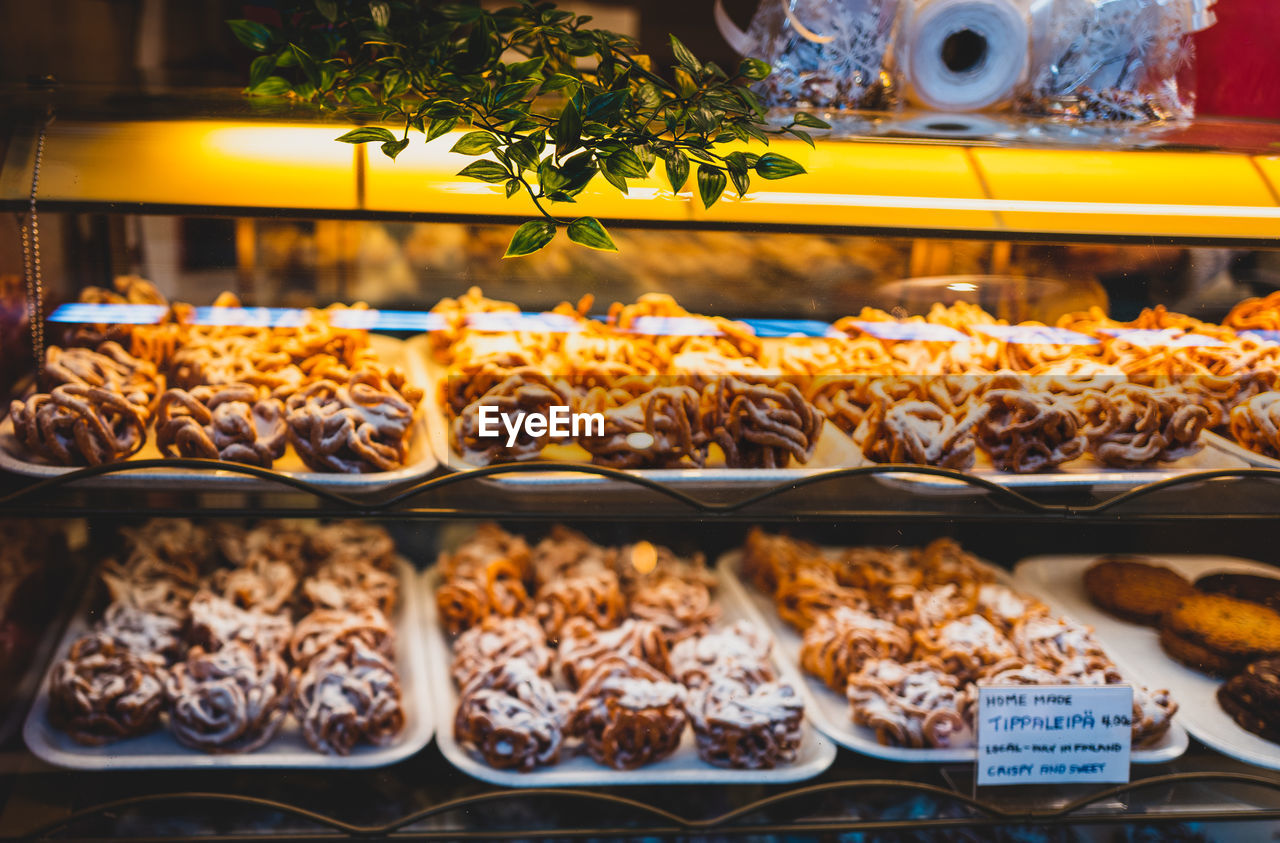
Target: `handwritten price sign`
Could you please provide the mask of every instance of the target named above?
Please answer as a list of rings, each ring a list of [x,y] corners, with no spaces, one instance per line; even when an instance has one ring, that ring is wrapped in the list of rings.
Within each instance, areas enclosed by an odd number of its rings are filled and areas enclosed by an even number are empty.
[[[977,786],[990,786],[1059,783],[1116,783],[1129,781],[1132,708],[1132,687],[1125,685],[1090,686],[1086,685],[979,687]]]

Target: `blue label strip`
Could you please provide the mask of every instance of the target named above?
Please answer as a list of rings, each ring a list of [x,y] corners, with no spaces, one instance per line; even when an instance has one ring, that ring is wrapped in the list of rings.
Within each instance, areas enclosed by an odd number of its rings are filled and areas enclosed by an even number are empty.
[[[387,332],[432,332],[448,327],[446,316],[431,312],[351,308],[328,312],[334,327]],[[48,320],[55,323],[140,325],[157,324],[170,312],[162,305],[70,303],[59,306]],[[469,314],[467,324],[475,330],[497,332],[576,333],[584,329],[576,317],[551,313],[496,312]],[[307,311],[293,308],[197,307],[194,312],[195,325],[271,327],[295,327],[306,322]],[[919,322],[856,321],[851,324],[870,336],[889,341],[966,342],[969,338],[950,327]],[[1097,345],[1100,340],[1077,332],[1053,327],[984,325],[973,327],[976,332],[1011,344]],[[629,333],[652,336],[718,336],[722,333],[713,320],[700,317],[644,317],[637,318]],[[848,335],[819,320],[740,319],[761,338],[805,337],[847,339]],[[1102,333],[1140,346],[1173,348],[1225,345],[1220,339],[1196,334],[1185,334],[1177,330],[1105,329]],[[1240,335],[1280,344],[1280,331],[1247,331]]]

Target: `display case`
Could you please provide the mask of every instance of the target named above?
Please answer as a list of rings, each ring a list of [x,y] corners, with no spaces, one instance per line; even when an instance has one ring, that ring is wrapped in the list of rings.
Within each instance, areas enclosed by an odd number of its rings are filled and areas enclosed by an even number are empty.
[[[457,178],[456,133],[410,147],[394,162],[333,141],[342,119],[225,90],[140,93],[63,87],[7,89],[2,103],[0,381],[13,400],[0,427],[0,678],[0,835],[17,838],[506,837],[743,837],[919,839],[1265,839],[1280,816],[1280,749],[1271,717],[1280,617],[1272,612],[1275,514],[1280,504],[1280,127],[1234,120],[1082,139],[1041,120],[1010,121],[984,136],[924,118],[847,118],[808,146],[779,142],[808,172],[705,208],[656,177],[617,192],[588,187],[579,210],[609,222],[616,255],[556,242],[531,257],[501,259],[512,228],[534,209],[497,188]],[[1135,721],[1121,781],[979,787],[977,688],[1041,685],[1135,688]],[[483,411],[549,413],[563,405],[566,426],[484,435]]]

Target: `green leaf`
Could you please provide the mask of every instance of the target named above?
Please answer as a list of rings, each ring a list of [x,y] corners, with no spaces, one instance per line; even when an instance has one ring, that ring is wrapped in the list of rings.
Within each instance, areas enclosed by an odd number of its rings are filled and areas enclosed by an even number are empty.
[[[608,233],[598,220],[592,217],[582,217],[570,223],[568,227],[568,236],[571,241],[595,250],[613,252],[617,252],[617,248]]]
[[[437,117],[432,119],[425,133],[428,142],[444,135],[452,130],[458,121],[456,117],[449,116],[447,117]]]
[[[266,55],[255,58],[251,63],[248,87],[252,89],[257,87],[263,83],[275,68],[276,64],[276,58],[271,55]]]
[[[347,98],[353,103],[359,106],[372,106],[376,105],[376,101],[373,95],[365,88],[361,86],[352,86],[346,90]]]
[[[571,196],[581,192],[599,170],[592,154],[584,151],[563,162],[559,170],[559,175],[562,181],[559,186],[561,191]]]
[[[409,138],[401,138],[401,139],[385,142],[381,144],[381,150],[385,155],[393,160],[409,145]]]
[[[376,27],[381,30],[386,28],[389,22],[390,14],[390,6],[388,0],[372,0],[369,4],[370,12]]]
[[[627,178],[646,178],[648,172],[636,154],[630,150],[623,149],[610,155],[605,162],[605,168]]]
[[[773,180],[781,179],[805,173],[806,171],[799,163],[787,157],[771,152],[764,155],[758,160],[755,167],[757,174],[766,179]]]
[[[771,68],[768,63],[758,59],[750,58],[744,58],[739,65],[738,73],[740,76],[753,81],[759,81],[768,77],[771,72]]]
[[[557,157],[564,157],[580,146],[582,125],[580,115],[574,101],[570,100],[566,105],[552,131],[552,138],[555,143]]]
[[[402,95],[407,91],[411,83],[411,79],[409,74],[399,70],[394,69],[387,72],[382,81],[382,88],[385,96],[391,100]]]
[[[566,88],[571,89],[567,93],[571,96],[576,92],[581,83],[578,78],[562,73],[557,73],[544,80],[540,89],[541,92],[549,92]]]
[[[752,140],[755,140],[767,145],[769,144],[769,138],[758,126],[748,123],[739,123],[738,125],[746,136]]]
[[[259,84],[250,89],[249,94],[256,96],[281,96],[292,91],[293,89],[289,81],[279,76],[269,76]]]
[[[814,148],[815,144],[810,134],[802,130],[794,128],[787,128],[785,131],[803,141],[812,148]]]
[[[337,0],[315,0],[315,5],[318,11],[331,23],[336,21],[338,13],[338,5]]]
[[[508,199],[510,198],[522,189],[522,183],[517,179],[512,178],[507,181],[505,185],[505,192]]]
[[[546,56],[540,56],[523,62],[519,62],[508,66],[508,78],[512,80],[521,80],[526,79],[541,71],[542,68],[546,61]]]
[[[721,196],[727,185],[727,177],[721,170],[708,164],[700,164],[697,173],[697,178],[699,193],[705,208],[711,208]]]
[[[696,91],[697,85],[691,73],[687,70],[678,66],[673,71],[676,81],[678,91],[682,97],[688,98]]]
[[[743,151],[736,151],[726,156],[724,160],[725,164],[731,172],[745,173],[754,166],[758,160],[758,156],[752,155]]]
[[[491,133],[484,131],[474,131],[464,134],[449,151],[466,155],[479,155],[491,151],[499,145],[499,139]]]
[[[642,82],[637,89],[637,97],[640,105],[645,108],[655,108],[662,103],[662,96],[660,91],[657,86],[649,82]]]
[[[456,174],[460,176],[472,178],[489,183],[504,183],[513,176],[509,171],[496,162],[485,160],[480,160],[471,163]]]
[[[728,169],[728,179],[733,183],[733,187],[739,196],[745,196],[751,186],[751,178],[750,171],[758,160],[760,156],[752,155],[748,152],[732,152],[724,157],[724,164]]]
[[[794,115],[794,123],[810,128],[817,129],[831,129],[830,124],[814,116],[807,113],[801,112]]]
[[[696,74],[701,72],[702,66],[690,50],[674,35],[669,36],[671,45],[676,61],[680,64],[688,68]]]
[[[687,180],[689,172],[689,160],[677,150],[669,150],[666,155],[665,160],[666,173],[674,193],[678,193],[684,186]]]
[[[288,48],[294,56],[310,83],[314,86],[319,87],[321,83],[321,75],[318,67],[316,63],[308,53],[296,44],[290,43]]]
[[[735,92],[746,108],[763,119],[766,111],[756,95],[750,88],[742,87],[738,87]]]
[[[626,181],[626,177],[613,166],[610,159],[604,159],[602,163],[602,168],[601,172],[608,182],[624,194],[629,194],[629,188]]]
[[[630,94],[628,90],[618,90],[592,97],[583,113],[583,119],[605,122],[616,119],[622,106]]]
[[[226,21],[238,40],[245,46],[258,52],[265,52],[270,46],[273,40],[272,29],[258,22],[240,19]]]
[[[347,143],[383,142],[396,141],[395,137],[389,130],[379,127],[362,127],[350,131],[335,140]]]
[[[704,135],[708,135],[715,127],[716,119],[713,113],[707,107],[699,107],[690,114],[690,121],[698,132]]]
[[[533,253],[543,248],[555,237],[556,227],[552,222],[545,220],[531,220],[524,223],[517,228],[504,255],[504,258],[525,256]]]
[[[507,154],[512,160],[521,165],[523,169],[537,169],[539,157],[546,145],[546,137],[544,131],[539,130],[523,140],[516,143],[507,148]]]
[[[528,80],[524,81],[514,82],[502,86],[496,91],[494,99],[495,105],[503,105],[521,101],[529,94],[539,87],[540,83],[536,80]]]
[[[642,164],[647,175],[652,169],[656,161],[655,149],[646,144],[634,146],[632,151],[634,152]]]
[[[552,156],[546,156],[540,163],[537,169],[539,184],[543,193],[548,193],[564,188],[568,182],[567,178],[554,163]]]

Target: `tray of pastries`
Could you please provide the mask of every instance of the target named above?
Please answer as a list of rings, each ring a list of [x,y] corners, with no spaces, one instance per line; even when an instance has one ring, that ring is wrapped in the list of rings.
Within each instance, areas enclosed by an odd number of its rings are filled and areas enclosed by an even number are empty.
[[[1134,692],[1133,763],[1162,763],[1180,756],[1188,746],[1187,735],[1174,717],[1181,703],[1160,682],[1147,688],[1141,674],[1123,669],[1079,614],[1062,615],[1026,591],[1013,588],[1008,574],[968,553],[951,539],[939,539],[924,547],[825,548],[755,528],[740,549],[723,556],[718,566],[745,605],[773,631],[780,656],[804,670],[804,688],[816,726],[841,745],[868,755],[905,762],[970,762],[976,758],[975,723],[978,685],[1132,684]]]
[[[88,305],[132,305],[154,310],[153,324],[72,324],[48,348],[41,388],[30,387],[13,398],[0,425],[0,469],[47,479],[84,467],[131,460],[176,457],[211,459],[269,469],[315,484],[351,488],[380,487],[426,476],[438,466],[427,439],[417,361],[406,355],[401,341],[356,327],[363,305],[294,311],[274,324],[262,324],[262,311],[243,310],[235,297],[224,292],[209,309],[168,302],[149,282],[137,277],[120,277],[114,290],[87,288],[81,298]],[[206,485],[261,486],[267,481],[237,473],[173,467],[109,474],[85,481],[101,485],[191,488]]]
[[[234,767],[309,768],[362,768],[384,766],[411,756],[430,741],[432,728],[415,574],[383,528],[361,522],[262,522],[248,529],[225,522],[207,525],[183,519],[165,519],[122,529],[121,553],[103,562],[98,573],[107,594],[106,608],[96,612],[90,599],[68,627],[23,730],[31,752],[57,766],[96,770]]]
[[[1249,763],[1280,770],[1280,707],[1280,569],[1254,561],[1219,555],[1162,554],[1147,556],[1120,555],[1104,556],[1072,555],[1037,556],[1019,562],[1014,573],[1018,584],[1055,607],[1089,623],[1127,673],[1168,688],[1180,704],[1179,719],[1189,733],[1214,749]]]
[[[925,315],[900,318],[872,307],[831,323],[793,323],[797,330],[758,331],[754,324],[688,312],[666,294],[648,294],[629,304],[613,303],[602,318],[591,317],[591,297],[539,314],[522,314],[514,303],[490,299],[474,288],[433,308],[437,329],[410,342],[428,367],[432,440],[439,462],[457,470],[510,462],[572,462],[616,468],[671,482],[770,483],[840,467],[891,464],[934,466],[968,472],[1008,486],[1093,486],[1127,488],[1197,470],[1246,467],[1251,461],[1230,447],[1224,433],[1259,449],[1280,418],[1277,388],[1280,347],[1274,336],[1217,325],[1155,307],[1124,323],[1097,309],[1063,315],[1054,326],[1030,321],[1013,325],[969,303],[935,304]],[[484,428],[486,416],[546,413],[553,405],[603,417],[600,427],[556,432],[525,428],[509,437]],[[598,482],[597,478],[533,472],[501,476],[504,483]],[[959,488],[960,480],[896,473],[890,480],[939,489]]]
[[[1271,377],[1265,389],[1256,390],[1232,404],[1224,430],[1219,431],[1215,445],[1254,466],[1280,469],[1280,377],[1276,373],[1278,367],[1268,345],[1260,345],[1258,349],[1260,364],[1270,367]],[[1274,342],[1280,339],[1280,290],[1266,296],[1246,299],[1233,307],[1224,320],[1224,328],[1234,331],[1238,335]]]
[[[592,297],[540,314],[522,314],[514,303],[487,299],[477,287],[456,299],[445,299],[433,309],[442,327],[410,342],[428,366],[432,441],[439,463],[463,471],[498,463],[541,461],[580,463],[636,472],[667,483],[756,483],[810,475],[834,466],[862,464],[862,459],[847,437],[825,424],[825,418],[798,387],[770,368],[765,345],[750,327],[740,322],[690,313],[666,294],[647,294],[631,305],[613,304],[605,321],[588,318]],[[482,437],[481,413],[489,406],[508,414],[546,411],[553,406],[569,407],[575,413],[603,415],[603,426],[567,436]],[[599,483],[598,476],[549,472],[498,475],[499,482],[521,484]]]
[[[822,773],[835,758],[835,746],[808,723],[797,676],[773,656],[771,636],[724,596],[724,586],[698,556],[686,559],[646,541],[623,547],[604,547],[560,525],[534,545],[486,523],[451,550],[425,576],[429,646],[437,711],[437,744],[449,762],[475,778],[510,787],[602,786],[648,784],[775,783],[804,780]]]

